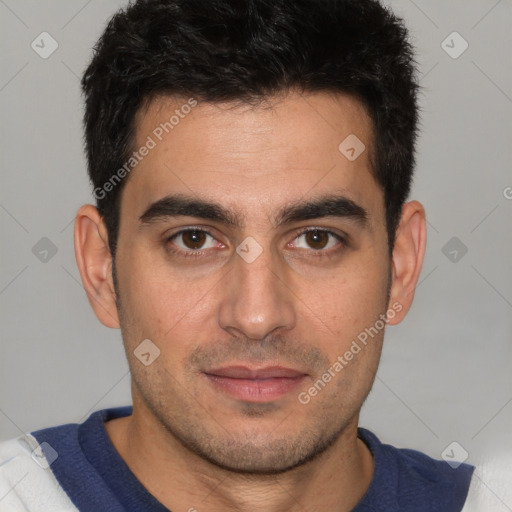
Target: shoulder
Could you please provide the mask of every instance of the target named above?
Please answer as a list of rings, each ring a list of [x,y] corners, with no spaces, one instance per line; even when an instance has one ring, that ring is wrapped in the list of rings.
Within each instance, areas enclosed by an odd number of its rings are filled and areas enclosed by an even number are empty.
[[[464,506],[472,478],[474,467],[464,463],[449,464],[443,460],[437,460],[417,450],[399,448],[383,443],[372,433],[364,429],[359,429],[359,436],[368,446],[374,457],[375,464],[374,477],[370,488],[373,503],[383,502],[387,504],[385,510],[414,510],[418,512],[460,512]]]
[[[0,510],[7,510],[11,512],[25,512],[29,511],[48,512],[73,512],[77,510],[62,489],[50,469],[51,461],[55,455],[48,446],[39,445],[36,439],[31,434],[0,442]]]

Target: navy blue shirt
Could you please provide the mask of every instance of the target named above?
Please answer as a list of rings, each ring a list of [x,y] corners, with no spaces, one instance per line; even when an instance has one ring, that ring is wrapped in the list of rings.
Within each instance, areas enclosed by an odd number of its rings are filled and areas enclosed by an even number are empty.
[[[32,433],[39,443],[47,442],[59,455],[50,466],[60,485],[78,509],[85,512],[166,512],[170,511],[148,492],[138,480],[115,449],[104,428],[104,422],[132,414],[132,406],[100,410],[93,413],[83,424],[69,424],[40,430]],[[474,467],[463,463],[454,470],[447,462],[435,460],[416,450],[400,449],[381,443],[375,435],[366,429],[358,428],[358,436],[369,448],[374,458],[374,474],[369,488],[353,512],[460,512],[465,502]]]

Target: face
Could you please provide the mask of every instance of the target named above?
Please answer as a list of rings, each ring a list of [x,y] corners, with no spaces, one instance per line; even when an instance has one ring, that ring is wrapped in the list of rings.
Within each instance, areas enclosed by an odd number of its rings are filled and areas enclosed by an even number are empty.
[[[122,196],[116,267],[119,319],[131,371],[134,405],[160,422],[170,434],[195,453],[221,467],[244,472],[280,472],[299,465],[322,452],[347,429],[356,425],[358,412],[373,383],[381,349],[388,300],[390,261],[388,253],[383,192],[370,173],[371,122],[361,104],[348,96],[291,93],[259,106],[199,103],[186,109],[187,99],[157,98],[138,114],[135,147],[152,147],[131,172]],[[354,160],[351,150],[340,152],[338,145],[353,133],[367,148]],[[133,354],[142,341],[149,339],[145,352],[146,366]],[[172,128],[161,126],[175,114]]]

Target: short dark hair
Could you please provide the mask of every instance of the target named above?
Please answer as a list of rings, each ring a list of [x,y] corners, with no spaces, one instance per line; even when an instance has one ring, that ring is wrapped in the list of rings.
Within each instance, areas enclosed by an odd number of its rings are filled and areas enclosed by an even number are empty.
[[[89,176],[96,192],[97,207],[106,224],[111,255],[115,257],[119,223],[121,193],[127,177],[116,186],[103,187],[129,159],[134,150],[135,116],[143,105],[156,96],[169,95],[213,102],[232,101],[251,103],[295,89],[305,92],[322,92],[351,94],[362,102],[372,120],[374,139],[371,150],[372,173],[384,192],[389,247],[391,252],[402,208],[409,193],[415,161],[414,151],[418,117],[417,97],[418,89],[413,48],[402,20],[375,0],[139,0],[118,11],[112,18],[94,48],[94,55],[81,81],[85,100],[84,131]]]

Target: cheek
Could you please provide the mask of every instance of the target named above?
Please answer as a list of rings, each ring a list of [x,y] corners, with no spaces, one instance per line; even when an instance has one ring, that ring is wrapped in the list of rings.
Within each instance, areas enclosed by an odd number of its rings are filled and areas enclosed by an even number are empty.
[[[206,280],[184,284],[183,277],[179,278],[169,273],[169,267],[143,257],[137,258],[134,253],[130,259],[126,258],[122,279],[121,298],[123,313],[123,337],[128,346],[134,347],[143,340],[147,338],[153,341],[161,350],[161,356],[175,361],[179,359],[205,336],[205,331],[214,332],[209,322],[213,321],[212,310],[212,301],[215,297],[215,290],[211,290],[205,298],[205,290],[209,290],[213,287]]]
[[[126,333],[128,337],[127,341],[135,343],[139,337],[157,340],[157,334],[164,329],[169,329],[169,321],[175,317],[179,318],[178,306],[180,305],[178,290],[172,289],[172,282],[162,278],[161,273],[162,269],[156,263],[151,261],[132,246],[123,251],[119,251],[118,275],[122,310]]]
[[[362,330],[373,325],[386,308],[387,271],[376,264],[366,264],[362,263],[350,266],[332,274],[320,290],[312,286],[306,293],[311,299],[316,315],[323,321],[333,337],[342,342],[353,338]]]

